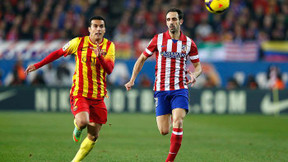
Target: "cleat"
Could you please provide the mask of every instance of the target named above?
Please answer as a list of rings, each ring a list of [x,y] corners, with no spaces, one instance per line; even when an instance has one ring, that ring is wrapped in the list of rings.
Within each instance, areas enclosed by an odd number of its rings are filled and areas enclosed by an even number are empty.
[[[82,130],[78,130],[78,128],[76,124],[76,120],[74,120],[74,123],[75,127],[73,133],[73,141],[75,142],[79,142],[81,140],[81,136]]]

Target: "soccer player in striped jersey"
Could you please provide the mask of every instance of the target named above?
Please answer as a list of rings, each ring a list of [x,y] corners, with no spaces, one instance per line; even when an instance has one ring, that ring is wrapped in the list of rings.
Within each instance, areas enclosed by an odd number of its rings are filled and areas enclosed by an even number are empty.
[[[173,162],[181,145],[183,133],[183,120],[188,111],[188,84],[194,85],[197,77],[201,74],[202,70],[199,60],[197,47],[193,40],[183,34],[180,29],[183,22],[183,13],[178,9],[174,8],[167,11],[166,16],[166,24],[168,28],[168,31],[155,35],[148,46],[135,63],[130,81],[125,86],[128,91],[131,89],[138,74],[142,68],[145,61],[154,54],[156,55],[155,78],[154,89],[155,93],[154,94],[156,109],[156,119],[159,131],[163,135],[168,135],[172,123],[173,128],[170,143],[170,150],[166,162]],[[190,72],[187,68],[186,59],[191,61],[194,66],[194,72]],[[186,78],[186,74],[190,75],[190,79]]]
[[[115,53],[115,48],[114,43],[103,37],[106,29],[105,27],[106,23],[103,17],[96,16],[89,19],[90,24],[88,28],[89,32],[89,36],[77,37],[71,40],[60,49],[53,52],[41,61],[33,65],[28,66],[25,72],[27,74],[63,56],[67,56],[71,54],[75,55],[76,68],[73,78],[73,83],[70,92],[70,96],[71,110],[74,116],[74,122],[75,128],[73,132],[73,140],[76,142],[80,142],[82,130],[87,127],[87,136],[83,141],[73,161],[77,162],[82,160],[90,151],[93,147],[98,137],[102,124],[105,124],[107,120],[107,110],[104,102],[104,98],[107,92],[106,87],[106,75],[111,73],[114,67]]]

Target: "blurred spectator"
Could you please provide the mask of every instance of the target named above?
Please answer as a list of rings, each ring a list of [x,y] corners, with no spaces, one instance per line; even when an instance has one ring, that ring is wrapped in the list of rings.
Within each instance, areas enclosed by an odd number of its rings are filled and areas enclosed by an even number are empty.
[[[33,34],[33,38],[36,42],[38,40],[42,40],[43,38],[43,36],[40,28],[36,27],[34,30],[32,36]]]
[[[229,90],[236,89],[240,87],[237,81],[235,80],[237,79],[231,78],[230,78],[227,83],[226,88]]]
[[[129,20],[131,16],[131,14],[128,10],[127,12],[125,12],[123,17],[122,18],[122,19],[118,25],[115,31],[113,40],[116,42],[127,43],[131,44],[132,46],[133,40],[133,34],[132,29],[129,23]]]
[[[2,82],[3,77],[2,79],[3,75],[3,71],[4,70],[0,69],[0,86],[4,85],[3,84],[3,80]]]
[[[129,70],[126,64],[125,63],[121,63],[117,62],[119,63],[115,63],[114,69],[112,73],[108,76],[109,82],[113,84],[114,85],[121,85],[121,86],[125,84],[128,81],[130,74]]]
[[[12,80],[11,85],[21,85],[25,83],[26,76],[25,76],[24,72],[25,70],[23,66],[22,65],[22,61],[20,60],[18,60],[15,64],[13,68],[13,76]]]
[[[269,67],[267,71],[268,89],[269,88],[271,88],[272,89],[276,83],[277,79],[277,76],[280,75],[280,69],[276,66],[273,65]]]
[[[65,86],[70,85],[70,79],[71,81],[70,72],[68,68],[66,63],[64,62],[62,62],[62,64],[61,62],[57,68],[57,71],[56,76],[57,74],[58,84],[56,85],[61,86]]]
[[[249,75],[247,80],[246,87],[249,89],[254,90],[259,88],[258,83],[256,81],[255,77],[253,75]]]
[[[202,63],[202,70],[203,68],[202,74],[198,77],[194,86],[194,88],[216,88],[220,86],[221,82],[221,80],[217,71],[213,65],[214,64],[206,63]],[[193,68],[192,64],[187,68],[190,69],[192,72],[193,70],[194,66]]]
[[[216,80],[218,79],[214,76],[216,75],[205,75],[205,81],[203,87],[204,88],[215,88],[219,86],[219,80]]]
[[[48,65],[46,69],[44,66],[43,70],[44,74],[43,72],[43,77],[45,81],[45,83],[49,86],[57,86],[58,83],[57,82],[56,71],[51,63],[49,64]]]
[[[141,87],[151,87],[152,84],[150,80],[147,75],[143,73],[143,74],[140,75],[140,83],[139,83]]]
[[[196,28],[196,35],[197,41],[205,40],[211,35],[213,31],[211,25],[209,24],[208,23],[207,17],[208,18],[207,14],[206,14],[202,16],[201,22]]]
[[[251,40],[256,40],[256,38],[259,32],[258,27],[258,25],[256,21],[250,21],[248,25],[248,29],[246,31],[246,40],[253,41]]]
[[[279,74],[278,74],[274,84],[273,87],[273,89],[277,89],[281,90],[285,89],[285,84],[283,80],[282,81],[282,76]]]
[[[9,31],[7,34],[6,39],[6,40],[10,41],[14,41],[18,40],[18,31],[17,26],[13,26]]]
[[[37,86],[41,85],[45,85],[45,81],[43,77],[43,73],[44,72],[41,71],[37,72],[36,76],[34,78],[31,83],[31,85],[37,85]]]

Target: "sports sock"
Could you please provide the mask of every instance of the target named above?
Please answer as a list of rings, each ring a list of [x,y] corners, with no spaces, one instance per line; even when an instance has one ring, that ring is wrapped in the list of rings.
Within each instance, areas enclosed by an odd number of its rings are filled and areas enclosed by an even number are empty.
[[[74,125],[77,129],[78,131],[82,131],[81,130],[76,123],[76,120],[74,118]]]
[[[170,146],[170,150],[168,156],[166,160],[166,162],[173,162],[180,148],[182,140],[183,134],[183,129],[181,128],[173,128],[172,135],[171,133]]]
[[[87,138],[89,137],[86,137],[81,144],[81,145],[77,153],[72,161],[73,162],[78,162],[84,159],[92,149],[94,147],[96,140],[95,142],[90,140],[90,139]]]

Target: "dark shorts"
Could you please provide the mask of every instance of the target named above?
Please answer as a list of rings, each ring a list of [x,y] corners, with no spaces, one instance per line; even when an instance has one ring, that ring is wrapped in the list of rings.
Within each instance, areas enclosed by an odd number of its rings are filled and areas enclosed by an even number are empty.
[[[176,108],[181,108],[186,110],[187,113],[189,110],[189,108],[188,103],[189,105],[188,98],[188,89],[178,89],[180,90],[164,91],[156,91],[154,94],[155,103],[156,109],[156,116],[158,116],[168,114],[172,114],[172,110]]]
[[[89,113],[89,121],[92,122],[101,124],[105,124],[107,121],[107,109],[103,99],[99,100],[93,99],[88,99],[83,97],[71,96],[70,97],[71,111],[74,116],[80,112],[81,112],[85,111]]]

